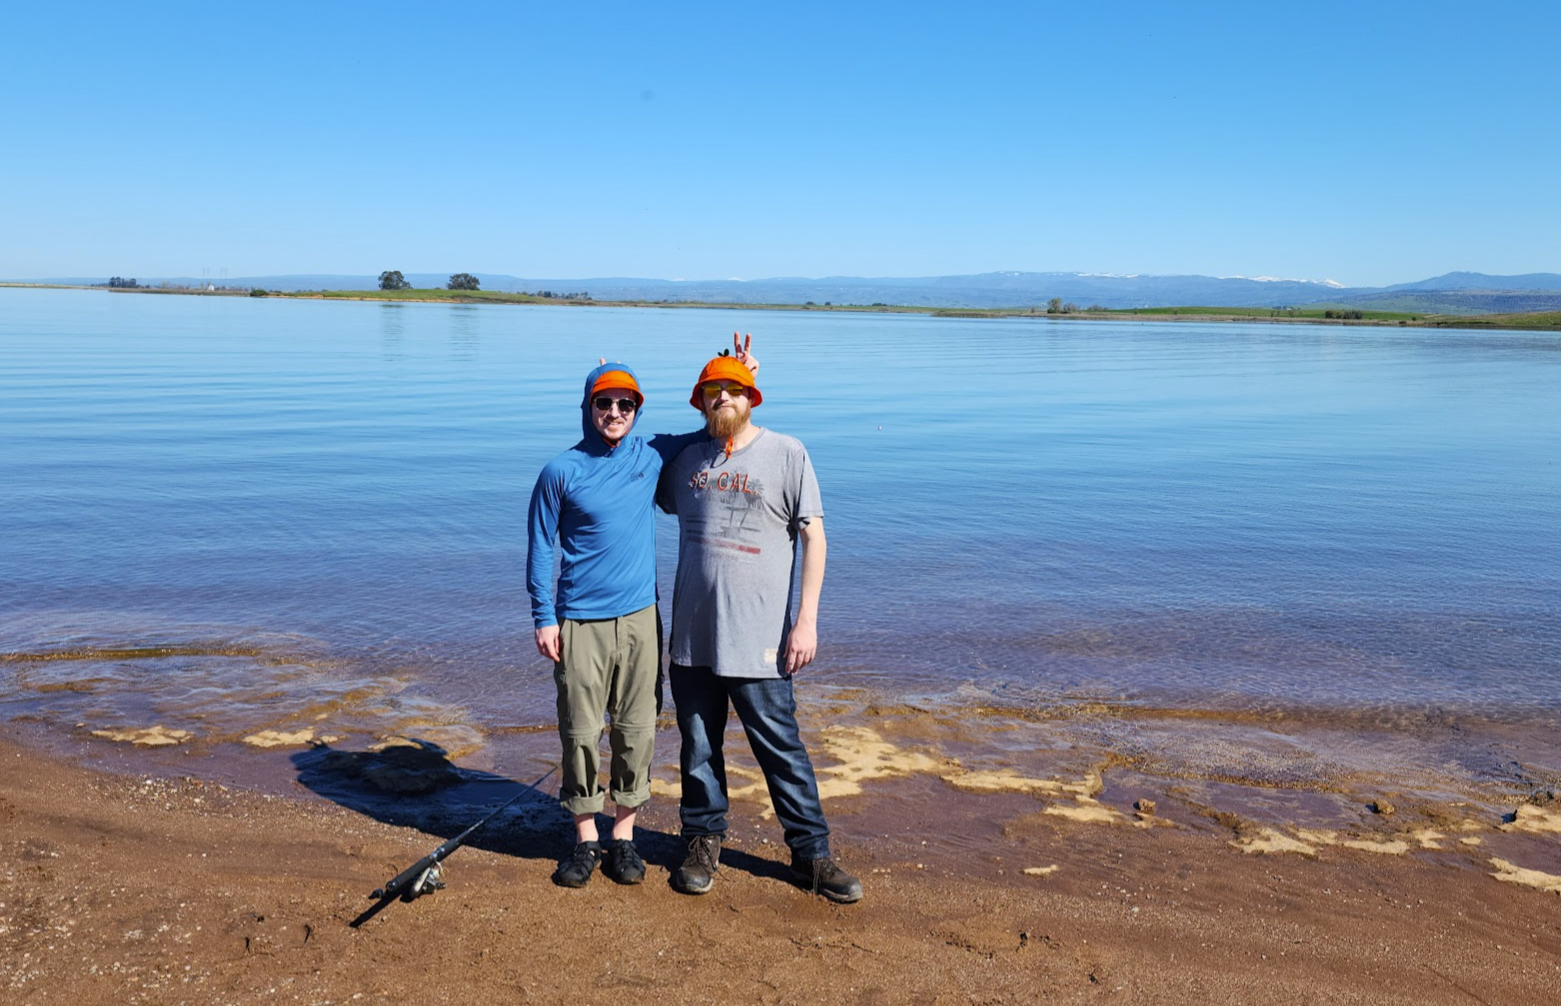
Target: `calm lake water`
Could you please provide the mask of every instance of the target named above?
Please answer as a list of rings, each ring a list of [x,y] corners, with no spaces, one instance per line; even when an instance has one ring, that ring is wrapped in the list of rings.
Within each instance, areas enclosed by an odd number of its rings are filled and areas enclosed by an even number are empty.
[[[633,363],[649,392],[640,431],[685,431],[698,422],[686,399],[699,366],[738,330],[754,333],[765,399],[757,421],[804,440],[822,481],[830,543],[820,660],[806,675],[909,701],[1044,708],[1105,701],[1131,706],[1400,716],[1439,711],[1525,723],[1556,719],[1561,699],[1561,336],[1363,327],[946,319],[868,314],[345,303],[0,289],[0,654],[0,712],[75,730],[157,722],[217,740],[314,721],[340,731],[439,727],[453,740],[552,724],[552,678],[533,648],[524,583],[526,501],[540,465],[579,437],[579,381],[600,355]],[[662,596],[669,597],[676,526],[660,518]]]

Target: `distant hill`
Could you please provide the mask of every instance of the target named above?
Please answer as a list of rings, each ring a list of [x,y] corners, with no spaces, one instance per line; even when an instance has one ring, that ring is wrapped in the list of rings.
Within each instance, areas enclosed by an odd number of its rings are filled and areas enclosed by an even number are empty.
[[[1535,273],[1513,276],[1497,276],[1467,272],[1451,272],[1441,276],[1415,282],[1390,286],[1385,290],[1483,291],[1487,292],[1510,291],[1561,291],[1561,275],[1550,273]]]
[[[1067,273],[997,272],[973,275],[926,277],[845,277],[675,281],[634,279],[550,280],[518,280],[515,289],[587,290],[595,299],[659,300],[739,303],[891,305],[982,308],[1042,305],[1053,297],[1087,306],[1131,307],[1218,303],[1266,305],[1308,303],[1331,295],[1338,288],[1322,283],[1185,276],[1120,276]]]
[[[483,289],[504,292],[588,293],[595,300],[620,300],[762,304],[896,305],[945,308],[993,308],[1041,306],[1053,297],[1084,307],[1131,308],[1180,306],[1293,307],[1321,304],[1427,313],[1478,314],[1561,309],[1561,273],[1498,276],[1463,272],[1381,288],[1347,288],[1330,281],[1235,277],[1122,275],[1058,272],[996,272],[983,274],[925,277],[877,277],[772,278],[753,280],[670,280],[618,277],[583,279],[536,279],[476,272]],[[220,285],[288,291],[377,289],[377,276],[304,274],[226,278]],[[449,274],[406,274],[416,288],[443,287]],[[140,277],[142,285],[171,284],[198,286],[208,281],[188,277]],[[77,285],[106,283],[107,277],[33,281]]]

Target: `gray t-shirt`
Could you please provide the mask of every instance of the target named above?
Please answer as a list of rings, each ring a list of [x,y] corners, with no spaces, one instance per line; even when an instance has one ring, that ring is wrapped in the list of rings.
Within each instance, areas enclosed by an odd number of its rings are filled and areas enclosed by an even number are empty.
[[[808,454],[798,439],[762,429],[753,441],[727,458],[724,441],[709,439],[686,448],[663,470],[656,502],[679,518],[679,554],[674,593],[670,652],[673,663],[711,668],[718,677],[780,678],[790,628],[795,573],[800,561],[796,537],[803,521],[824,516],[820,493]]]

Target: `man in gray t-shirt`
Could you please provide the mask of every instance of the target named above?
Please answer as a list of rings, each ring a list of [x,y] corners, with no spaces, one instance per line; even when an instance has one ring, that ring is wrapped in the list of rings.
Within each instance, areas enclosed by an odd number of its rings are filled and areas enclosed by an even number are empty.
[[[705,416],[710,437],[685,449],[663,469],[656,501],[679,519],[680,538],[672,617],[670,682],[681,735],[682,831],[689,851],[672,884],[683,893],[704,894],[713,884],[728,807],[723,744],[729,708],[736,710],[761,768],[791,853],[793,876],[833,901],[852,902],[862,897],[862,885],[833,862],[813,768],[798,731],[791,676],[813,660],[817,643],[816,623],[826,552],[821,496],[808,454],[799,440],[751,425],[751,409],[763,401],[750,372],[733,358],[722,356],[705,365],[690,400]],[[793,619],[792,604],[800,565],[800,599]]]
[[[680,554],[674,596],[671,660],[678,665],[710,667],[721,677],[777,678],[783,675],[782,651],[791,631],[798,535],[805,525],[822,527],[823,510],[817,482],[807,453],[799,440],[761,428],[747,444],[726,457],[724,442],[711,438],[683,451],[667,469],[671,510],[680,516]]]

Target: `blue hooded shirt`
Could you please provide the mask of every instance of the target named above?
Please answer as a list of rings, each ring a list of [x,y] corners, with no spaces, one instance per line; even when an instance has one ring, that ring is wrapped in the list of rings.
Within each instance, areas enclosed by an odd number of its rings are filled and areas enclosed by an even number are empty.
[[[606,371],[622,371],[639,380],[631,367],[616,362],[595,368],[586,376],[581,404],[583,440],[550,461],[540,473],[531,497],[528,518],[527,578],[535,627],[554,625],[562,618],[579,620],[613,618],[637,611],[656,603],[654,499],[663,463],[708,434],[701,430],[678,436],[658,435],[648,440],[632,434],[644,417],[644,409],[637,409],[629,433],[615,446],[609,446],[592,424],[590,396],[595,380]],[[552,587],[555,536],[562,552],[556,601]]]

